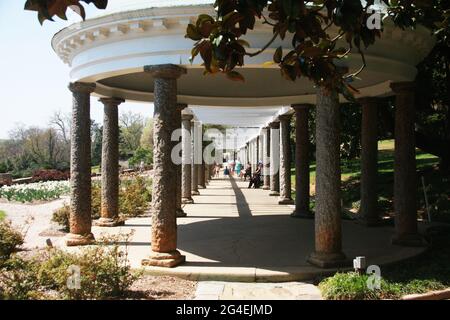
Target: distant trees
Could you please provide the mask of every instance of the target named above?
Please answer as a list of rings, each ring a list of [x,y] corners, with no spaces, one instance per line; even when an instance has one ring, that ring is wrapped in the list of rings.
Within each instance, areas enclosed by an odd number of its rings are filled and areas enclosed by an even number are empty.
[[[71,116],[60,111],[56,111],[51,117],[46,127],[25,126],[19,125],[10,132],[8,139],[0,140],[0,173],[11,172],[15,178],[30,176],[38,169],[48,169],[67,170],[70,166],[70,136]],[[120,143],[119,148],[122,159],[130,161],[130,165],[139,165],[142,160],[147,165],[153,162],[152,143],[153,136],[152,119],[146,120],[140,115],[132,112],[120,114]],[[101,165],[102,143],[102,133],[103,127],[92,119],[91,124],[91,157],[93,166]]]

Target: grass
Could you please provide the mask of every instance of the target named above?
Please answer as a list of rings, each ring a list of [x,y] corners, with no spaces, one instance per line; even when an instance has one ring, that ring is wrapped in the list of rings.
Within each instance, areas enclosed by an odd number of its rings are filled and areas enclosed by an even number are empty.
[[[325,279],[319,283],[319,287],[325,299],[336,299],[340,300],[353,299],[397,299],[404,295],[416,293],[423,293],[435,290],[439,290],[450,287],[450,269],[447,264],[450,260],[450,226],[441,226],[429,229],[428,240],[432,244],[429,250],[420,256],[391,265],[385,267],[381,269],[381,288],[378,290],[370,290],[367,285],[367,275],[358,275],[352,272],[346,273],[340,273]]]
[[[98,174],[102,173],[100,171],[100,165],[96,165],[98,166],[92,166],[91,169],[91,173],[94,174]]]
[[[0,221],[4,220],[6,216],[6,213],[4,211],[0,210]]]
[[[443,221],[450,222],[450,181],[449,177],[444,176],[435,168],[439,161],[439,158],[418,149],[416,149],[416,165],[419,178],[417,192],[417,197],[419,200],[419,216],[425,218],[427,215],[423,189],[421,181],[423,176],[427,192],[432,219],[439,221]],[[393,206],[394,156],[394,140],[384,140],[378,142],[378,167],[377,186],[379,209],[381,214],[388,215],[393,213]],[[351,210],[356,213],[359,209],[360,191],[360,178],[361,172],[360,159],[353,159],[349,160],[343,159],[341,162],[341,170],[342,192],[343,206],[346,211]],[[315,184],[316,166],[314,162],[310,166],[311,195],[314,196],[315,192]],[[292,186],[295,190],[295,168],[291,168],[291,176]],[[292,196],[295,197],[295,191]]]

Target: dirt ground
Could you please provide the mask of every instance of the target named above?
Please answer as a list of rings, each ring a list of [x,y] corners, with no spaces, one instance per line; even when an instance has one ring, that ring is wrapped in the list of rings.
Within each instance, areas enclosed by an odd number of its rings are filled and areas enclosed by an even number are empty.
[[[197,285],[197,282],[182,279],[168,276],[156,276],[144,275],[134,283],[130,289],[129,295],[128,299],[163,300],[189,300],[194,298]]]

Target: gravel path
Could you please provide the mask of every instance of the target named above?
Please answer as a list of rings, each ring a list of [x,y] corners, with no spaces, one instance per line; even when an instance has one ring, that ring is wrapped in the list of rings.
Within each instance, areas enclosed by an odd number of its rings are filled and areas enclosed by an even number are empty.
[[[52,230],[54,235],[58,235],[57,231],[58,227],[51,221],[52,213],[57,209],[63,206],[63,204],[69,202],[69,197],[65,196],[60,199],[40,204],[26,204],[11,202],[0,202],[0,210],[6,211],[6,219],[10,220],[14,227],[26,234],[25,241],[23,247],[29,249],[39,247],[46,247],[46,237],[39,236],[42,232]]]

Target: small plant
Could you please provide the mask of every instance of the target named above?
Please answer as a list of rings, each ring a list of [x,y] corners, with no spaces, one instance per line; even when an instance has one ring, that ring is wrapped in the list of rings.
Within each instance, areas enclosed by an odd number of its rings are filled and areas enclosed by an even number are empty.
[[[120,214],[126,217],[135,217],[143,215],[148,207],[151,200],[151,194],[150,190],[151,186],[148,186],[146,180],[142,177],[136,175],[133,179],[129,180],[122,180],[121,186],[119,194],[119,208]]]
[[[15,230],[11,225],[11,224],[8,220],[0,221],[0,265],[8,259],[13,252],[17,250],[17,247],[23,244],[23,236],[20,232]]]
[[[401,291],[399,286],[391,283],[389,283],[382,279],[380,289],[370,289],[367,283],[369,276],[364,274],[363,275],[353,272],[347,273],[338,273],[331,277],[324,279],[319,285],[322,295],[325,299],[332,300],[374,300],[390,298],[399,298],[401,295]]]
[[[108,299],[122,297],[127,294],[129,287],[141,276],[140,272],[132,272],[128,260],[127,250],[123,250],[117,245],[118,241],[127,241],[131,234],[100,239],[101,245],[83,248],[77,253],[70,253],[60,249],[52,248],[41,252],[33,257],[26,259],[15,256],[6,261],[0,271],[0,299]],[[75,268],[79,273],[70,272]],[[76,284],[75,287],[68,284]]]
[[[60,208],[54,211],[51,220],[61,226],[65,232],[69,232],[69,228],[70,210],[70,206],[64,203],[63,207]]]

